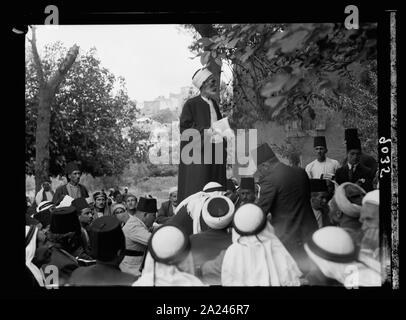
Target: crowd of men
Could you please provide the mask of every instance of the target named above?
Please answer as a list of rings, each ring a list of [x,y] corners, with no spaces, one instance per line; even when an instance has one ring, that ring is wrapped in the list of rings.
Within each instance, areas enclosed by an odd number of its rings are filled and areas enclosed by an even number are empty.
[[[361,152],[361,145],[355,129],[348,129],[345,136],[347,151],[346,158],[341,162],[326,157],[327,146],[325,137],[314,137],[316,159],[303,168],[282,163],[267,143],[261,144],[253,154],[259,176],[258,180],[251,176],[238,179],[228,179],[226,185],[210,181],[199,191],[190,195],[178,203],[176,186],[168,191],[168,199],[157,209],[157,200],[151,196],[142,196],[111,189],[108,194],[101,190],[90,194],[86,187],[79,183],[82,171],[75,162],[68,163],[65,168],[67,183],[52,191],[49,181],[45,181],[26,214],[26,281],[33,286],[46,285],[44,269],[50,264],[58,268],[58,286],[204,286],[209,285],[240,286],[379,286],[385,280],[381,268],[379,228],[379,185],[376,178],[377,165],[375,159]]]

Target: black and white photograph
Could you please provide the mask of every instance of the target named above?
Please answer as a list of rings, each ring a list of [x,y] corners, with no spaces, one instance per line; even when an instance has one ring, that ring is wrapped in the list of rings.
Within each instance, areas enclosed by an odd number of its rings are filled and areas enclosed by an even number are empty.
[[[24,42],[25,58],[25,265],[21,280],[26,289],[47,292],[68,290],[72,287],[127,287],[137,292],[144,287],[257,287],[289,287],[296,292],[306,288],[387,289],[399,289],[398,224],[397,86],[396,10],[378,10],[364,19],[362,6],[342,4],[337,15],[343,19],[294,19],[282,13],[279,18],[240,19],[230,13],[224,19],[202,13],[193,25],[193,14],[184,13],[172,16],[157,12],[148,22],[146,13],[98,11],[78,12],[77,22],[74,11],[64,21],[64,6],[43,5],[32,21],[10,27],[11,34]],[[172,310],[164,305],[155,314],[171,314]],[[243,307],[236,304],[234,312],[245,312]]]

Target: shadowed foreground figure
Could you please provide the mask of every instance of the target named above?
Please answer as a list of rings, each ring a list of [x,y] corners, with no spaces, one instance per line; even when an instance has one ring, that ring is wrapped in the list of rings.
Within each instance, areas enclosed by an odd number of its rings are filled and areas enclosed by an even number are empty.
[[[88,267],[79,267],[73,272],[69,280],[69,285],[76,286],[130,286],[138,278],[133,275],[121,271],[119,265],[124,256],[125,246],[125,238],[121,228],[120,220],[112,216],[106,216],[94,220],[89,229],[89,233],[92,250],[92,254],[96,260],[96,264]]]
[[[318,227],[310,202],[310,181],[304,169],[288,166],[280,162],[268,144],[265,143],[258,147],[254,160],[261,175],[259,182],[261,190],[257,204],[262,209],[265,214],[271,214],[271,223],[275,230],[275,234],[280,240],[295,260],[303,273],[307,272],[311,266],[311,262],[304,251],[303,246],[306,240]]]
[[[59,272],[59,285],[62,286],[66,284],[73,271],[81,265],[87,265],[95,263],[95,260],[86,253],[83,243],[80,224],[75,207],[74,206],[56,208],[51,214],[51,222],[49,232],[47,236],[51,244],[53,245],[51,249],[51,258],[49,264],[57,267]]]
[[[202,264],[217,257],[221,251],[227,249],[232,243],[231,235],[228,231],[228,228],[231,224],[234,212],[234,205],[230,199],[224,196],[213,196],[206,201],[202,210],[202,217],[209,229],[207,230],[190,236],[191,248],[196,275],[201,277],[200,269]]]
[[[233,223],[232,238],[233,244],[226,250],[222,264],[221,271],[221,282],[223,286],[300,286],[299,279],[302,275],[296,263],[292,257],[275,234],[273,229],[260,207],[254,204],[245,204],[236,211],[233,218]]]
[[[193,275],[193,259],[190,253],[190,246],[189,237],[179,228],[170,224],[166,224],[156,229],[150,239],[148,247],[148,253],[146,257],[145,267],[140,278],[132,286],[203,286],[203,284],[197,277]]]
[[[305,250],[317,267],[312,271],[307,274],[306,278],[308,285],[317,286],[344,286],[348,287],[371,286],[380,286],[380,274],[369,268],[358,260],[357,251],[350,235],[343,228],[329,226],[317,230],[305,245]]]

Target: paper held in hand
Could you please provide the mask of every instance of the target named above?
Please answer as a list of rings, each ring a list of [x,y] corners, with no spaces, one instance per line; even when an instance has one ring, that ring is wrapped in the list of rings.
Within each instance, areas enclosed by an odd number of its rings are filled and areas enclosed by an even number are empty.
[[[226,137],[234,134],[233,130],[231,129],[229,124],[228,117],[226,117],[214,122],[213,121],[212,127],[214,131],[223,137]]]

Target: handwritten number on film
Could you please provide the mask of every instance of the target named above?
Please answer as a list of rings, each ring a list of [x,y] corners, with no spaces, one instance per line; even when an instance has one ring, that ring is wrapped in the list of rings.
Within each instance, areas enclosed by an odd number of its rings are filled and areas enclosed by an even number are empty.
[[[384,137],[379,138],[380,150],[382,154],[380,158],[380,164],[384,166],[381,168],[379,177],[382,178],[384,173],[390,173],[391,170],[390,165],[391,161],[389,153],[389,149],[391,141],[391,139],[387,139]],[[387,145],[384,144],[389,144],[389,148]]]

